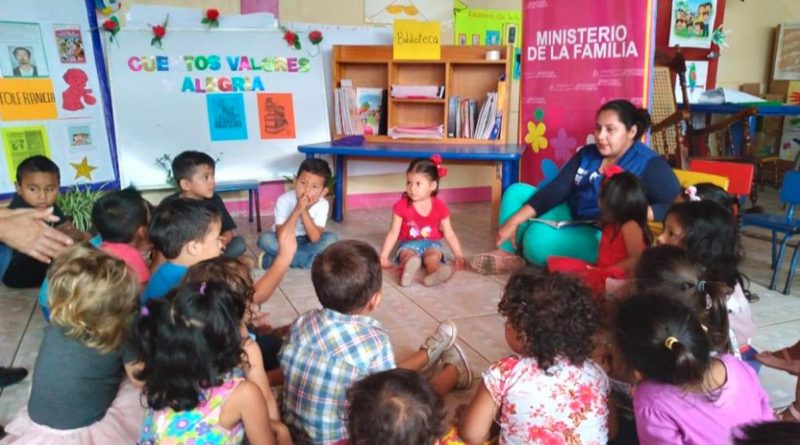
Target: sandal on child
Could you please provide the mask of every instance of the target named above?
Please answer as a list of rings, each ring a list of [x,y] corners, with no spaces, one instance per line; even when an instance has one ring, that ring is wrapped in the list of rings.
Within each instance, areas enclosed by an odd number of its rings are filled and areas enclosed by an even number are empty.
[[[800,376],[800,360],[794,359],[791,355],[789,348],[786,348],[775,351],[767,351],[756,354],[755,359],[765,366],[784,371],[796,376]]]
[[[412,284],[414,278],[417,272],[420,268],[422,263],[421,258],[416,256],[413,256],[404,263],[401,275],[400,284],[401,286],[406,287]]]
[[[522,257],[502,251],[475,255],[469,259],[469,264],[471,269],[481,274],[486,275],[510,273],[522,268],[525,266],[525,261]]]
[[[445,264],[440,266],[438,270],[434,272],[427,275],[423,280],[423,284],[428,287],[431,287],[443,283],[449,279],[454,273],[454,269],[450,266]]]

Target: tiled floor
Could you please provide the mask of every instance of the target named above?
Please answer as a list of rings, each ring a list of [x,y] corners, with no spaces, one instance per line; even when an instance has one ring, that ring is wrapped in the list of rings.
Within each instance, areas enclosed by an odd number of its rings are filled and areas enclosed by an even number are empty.
[[[400,287],[395,273],[384,274],[384,302],[375,315],[389,329],[397,357],[402,358],[413,352],[440,320],[454,319],[459,329],[459,339],[477,376],[493,361],[510,352],[504,338],[501,319],[495,312],[507,276],[487,277],[463,270],[447,283],[435,288],[425,288],[420,283],[404,288]],[[751,289],[762,297],[753,307],[755,320],[760,328],[753,342],[758,349],[767,350],[793,343],[800,335],[800,277],[794,280],[793,295],[788,296],[765,290],[770,275],[768,242],[745,237],[746,258],[743,270],[752,280]],[[22,366],[32,369],[42,334],[43,320],[35,302],[34,291],[15,291],[0,287],[0,365]],[[269,313],[273,326],[289,323],[299,314],[318,305],[307,270],[290,270],[273,298],[262,306],[262,310]],[[467,254],[491,250],[494,234],[490,231],[489,203],[451,204],[454,227]],[[390,218],[389,208],[350,211],[344,223],[330,223],[329,229],[340,233],[342,237],[363,239],[380,249]],[[760,376],[774,406],[784,406],[793,400],[795,379],[787,374],[763,368]],[[24,382],[5,389],[0,394],[0,424],[5,424],[26,401],[31,381],[29,376]],[[251,246],[255,246],[256,229],[243,218],[239,218],[240,228]],[[778,212],[776,191],[768,190],[760,196],[768,211]],[[454,392],[448,398],[449,407],[467,402],[472,394],[472,390]],[[270,217],[264,217],[265,227],[269,227]]]

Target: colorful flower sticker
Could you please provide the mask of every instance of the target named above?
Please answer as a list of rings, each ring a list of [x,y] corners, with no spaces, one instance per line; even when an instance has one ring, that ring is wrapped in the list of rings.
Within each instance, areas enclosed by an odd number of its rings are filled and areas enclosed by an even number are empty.
[[[536,153],[547,148],[549,144],[548,140],[544,135],[546,131],[546,125],[542,122],[537,123],[529,122],[527,124],[528,134],[524,137],[525,142],[531,145],[532,150]]]

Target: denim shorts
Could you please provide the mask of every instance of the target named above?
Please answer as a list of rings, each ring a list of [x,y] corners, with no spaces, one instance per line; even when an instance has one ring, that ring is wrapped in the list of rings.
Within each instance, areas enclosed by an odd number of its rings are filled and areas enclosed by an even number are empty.
[[[446,253],[442,244],[440,241],[426,240],[411,240],[403,242],[398,248],[394,261],[395,263],[399,263],[400,252],[403,250],[410,250],[420,257],[424,257],[424,252],[429,249],[434,249],[439,250],[442,254],[441,262],[445,264],[446,260],[445,257]]]

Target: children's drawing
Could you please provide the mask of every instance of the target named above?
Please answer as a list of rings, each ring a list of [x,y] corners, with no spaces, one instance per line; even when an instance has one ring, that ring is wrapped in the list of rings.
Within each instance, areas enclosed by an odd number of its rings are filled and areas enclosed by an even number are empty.
[[[717,10],[717,0],[674,0],[672,6],[669,46],[679,45],[685,47],[710,48],[713,31],[713,27]]]
[[[452,21],[453,17],[453,5],[452,0],[364,0],[364,11],[365,21],[371,23],[385,23],[389,24],[398,19],[410,19],[422,21],[439,21],[443,22]]]

